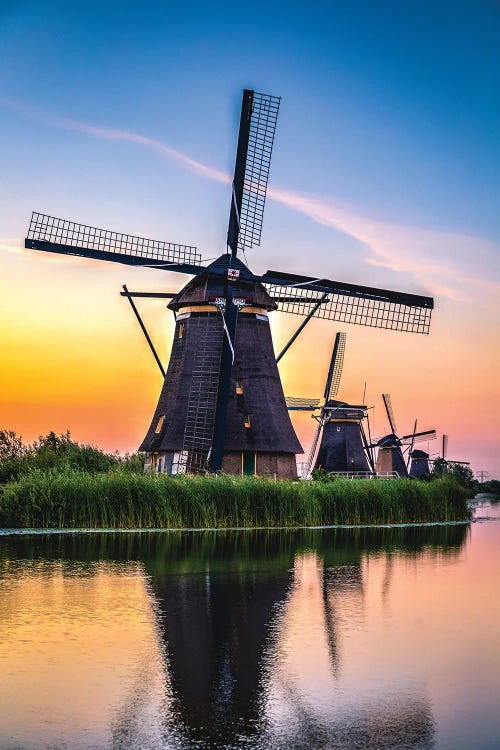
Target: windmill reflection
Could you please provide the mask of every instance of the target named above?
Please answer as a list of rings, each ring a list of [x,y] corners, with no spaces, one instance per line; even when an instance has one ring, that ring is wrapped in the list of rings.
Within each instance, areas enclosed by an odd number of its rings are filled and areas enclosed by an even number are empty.
[[[150,637],[150,646],[142,645],[120,663],[129,667],[122,674],[113,723],[109,727],[113,748],[155,750],[166,748],[372,748],[432,748],[434,733],[433,710],[419,681],[412,658],[404,665],[399,662],[409,642],[393,643],[384,631],[385,601],[396,607],[408,570],[424,555],[427,565],[434,557],[458,555],[469,531],[465,525],[404,528],[137,534],[34,537],[6,541],[0,553],[0,568],[11,569],[17,558],[25,568],[31,564],[79,580],[97,578],[103,569],[111,581],[133,574],[142,597],[126,598],[124,586],[113,600],[96,598],[108,590],[102,587],[94,592],[103,624],[124,623],[136,636]],[[116,601],[124,615],[106,614],[106,601]],[[133,617],[127,609],[133,602],[143,602]],[[398,596],[391,600],[391,585],[399,585]],[[149,593],[149,605],[144,595],[144,585]],[[121,640],[130,646],[130,635]]]
[[[416,686],[383,691],[361,704],[347,703],[338,692],[343,670],[342,642],[345,632],[363,626],[365,599],[365,560],[371,555],[384,558],[402,552],[412,557],[424,554],[454,554],[464,542],[467,528],[458,526],[415,529],[297,531],[289,533],[269,532],[262,545],[262,534],[248,532],[244,558],[234,554],[234,535],[215,534],[211,544],[200,557],[199,538],[183,535],[183,563],[175,570],[151,571],[151,586],[157,599],[178,726],[187,743],[195,742],[199,747],[234,747],[249,742],[251,747],[388,747],[431,748],[434,729],[432,710],[424,694]],[[378,597],[386,596],[389,584],[386,573]]]
[[[176,713],[186,738],[220,746],[234,741],[236,737],[254,735],[262,710],[262,689],[267,651],[275,647],[273,624],[285,600],[292,580],[293,550],[282,551],[279,538],[262,549],[254,548],[245,563],[234,554],[234,541],[229,534],[214,535],[213,545],[205,550],[205,556],[199,557],[199,535],[184,539],[187,565],[183,565],[184,571],[155,572],[151,576],[151,586],[157,601],[161,627],[164,636]]]

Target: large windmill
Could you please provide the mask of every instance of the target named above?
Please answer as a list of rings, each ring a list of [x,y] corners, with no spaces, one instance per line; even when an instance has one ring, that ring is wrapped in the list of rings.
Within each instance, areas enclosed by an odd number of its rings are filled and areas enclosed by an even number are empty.
[[[326,380],[323,401],[320,405],[319,399],[299,398],[288,397],[286,401],[289,410],[320,412],[313,415],[318,423],[304,469],[304,476],[309,477],[312,468],[321,468],[330,473],[352,473],[368,475],[375,472],[368,443],[362,422],[367,418],[367,407],[363,405],[352,405],[334,399],[338,392],[340,385],[345,349],[346,333],[337,332]],[[318,442],[319,447],[315,461]]]
[[[417,432],[417,420],[415,420],[414,429],[412,433],[398,437],[396,422],[392,405],[390,394],[383,394],[382,396],[390,428],[391,433],[381,438],[373,447],[378,447],[376,470],[377,475],[387,476],[396,473],[400,477],[408,477],[408,468],[416,443],[425,442],[437,438],[435,429]],[[406,451],[408,455],[406,461],[402,451]]]
[[[303,452],[289,419],[273,349],[267,313],[275,310],[406,332],[428,334],[433,306],[433,298],[275,271],[256,276],[240,259],[239,254],[260,242],[269,171],[280,98],[244,89],[231,198],[226,252],[210,265],[204,265],[197,248],[106,231],[34,212],[25,244],[27,248],[188,274],[193,277],[178,293],[127,292],[126,296],[166,297],[177,318],[171,355],[162,390],[148,431],[139,449],[147,452],[147,465],[157,471],[180,472],[220,471],[296,477],[295,454]]]

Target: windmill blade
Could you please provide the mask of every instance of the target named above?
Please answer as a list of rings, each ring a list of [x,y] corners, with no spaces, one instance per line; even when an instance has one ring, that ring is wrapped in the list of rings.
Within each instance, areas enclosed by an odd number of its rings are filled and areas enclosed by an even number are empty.
[[[305,467],[304,476],[306,477],[310,476],[316,453],[318,443],[324,424],[328,420],[319,419],[308,456]]]
[[[325,404],[337,395],[340,383],[342,372],[345,349],[346,334],[342,332],[337,332],[329,368],[324,394]]]
[[[370,466],[372,472],[375,473],[375,465],[371,448],[372,448],[367,439],[366,434],[364,430],[362,422],[358,425],[360,426],[360,430],[364,449],[367,460]]]
[[[285,397],[285,399],[288,410],[295,410],[314,411],[318,409],[319,404],[320,400],[318,399],[295,397]]]
[[[446,460],[447,449],[448,441],[448,435],[444,434],[443,433],[442,440],[442,456],[443,460]]]
[[[417,419],[415,419],[413,434],[411,436],[411,440],[409,444],[408,454],[407,459],[406,466],[408,472],[410,465],[411,455],[415,441],[415,438],[417,434]],[[401,440],[401,442],[404,442],[406,436],[404,436]]]
[[[413,333],[428,334],[434,302],[432,298],[411,294],[303,276],[275,271],[267,271],[264,275],[255,279],[265,285],[269,293],[277,303],[280,311],[307,316],[314,305],[320,301],[322,294],[328,293],[328,300],[319,306],[314,315],[319,318],[366,326]]]
[[[260,245],[262,225],[274,137],[280,103],[280,97],[262,94],[245,89],[243,93],[238,142],[232,190],[231,206],[227,241],[234,257],[238,250]]]
[[[403,436],[400,441],[405,444],[409,444],[426,442],[430,440],[434,440],[436,437],[436,429],[419,432],[415,432],[411,434]]]
[[[142,237],[119,233],[73,222],[39,213],[33,211],[25,244],[26,248],[56,253],[117,262],[137,266],[155,267],[160,269],[195,274],[204,269],[201,265],[201,255],[195,247],[147,239]]]
[[[382,396],[387,415],[391,430],[392,434],[397,435],[397,430],[390,394],[382,394]]]

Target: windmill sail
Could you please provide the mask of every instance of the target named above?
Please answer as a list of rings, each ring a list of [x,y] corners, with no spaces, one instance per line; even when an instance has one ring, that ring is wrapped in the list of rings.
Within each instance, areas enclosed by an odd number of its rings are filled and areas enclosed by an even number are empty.
[[[345,349],[346,334],[342,332],[337,332],[335,341],[324,393],[325,405],[337,395],[339,389],[342,372]]]
[[[390,427],[392,434],[397,435],[397,428],[391,400],[390,394],[383,394],[382,396],[387,415]]]
[[[277,302],[279,311],[307,316],[325,292],[329,296],[314,312],[315,317],[347,323],[414,333],[427,334],[429,331],[434,299],[417,295],[333,281],[273,271],[268,271],[258,280],[266,286],[271,296]]]
[[[448,435],[444,434],[443,433],[442,440],[442,456],[443,460],[446,460],[447,451],[448,439]]]
[[[234,175],[228,237],[228,244],[234,256],[237,251],[260,245],[263,218],[274,138],[280,103],[280,97],[244,90],[242,104],[237,152]]]
[[[25,244],[25,248],[123,263],[129,265],[136,265],[154,267],[190,273],[198,273],[201,267],[201,256],[196,247],[148,239],[143,237],[120,233],[89,226],[39,213],[33,211]]]
[[[406,435],[401,438],[401,442],[406,444],[413,445],[413,443],[417,443],[426,442],[430,440],[434,440],[436,437],[436,430],[434,429],[419,432],[415,432],[409,435]]]
[[[317,425],[313,439],[304,470],[304,477],[306,478],[310,476],[314,460],[316,453],[318,442],[326,419],[320,418]]]
[[[312,411],[317,410],[321,399],[306,398],[298,397],[286,397],[285,399],[288,410],[305,410]]]

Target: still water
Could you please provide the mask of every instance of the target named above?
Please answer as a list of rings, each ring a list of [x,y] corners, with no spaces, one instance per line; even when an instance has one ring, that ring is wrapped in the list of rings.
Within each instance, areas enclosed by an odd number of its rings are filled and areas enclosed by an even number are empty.
[[[484,502],[475,515],[489,518],[469,525],[277,531],[0,535],[0,750],[65,749],[162,750],[168,748],[325,748],[477,750],[500,749],[500,507]]]

